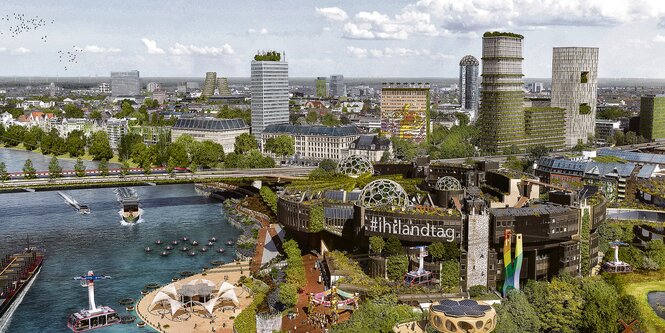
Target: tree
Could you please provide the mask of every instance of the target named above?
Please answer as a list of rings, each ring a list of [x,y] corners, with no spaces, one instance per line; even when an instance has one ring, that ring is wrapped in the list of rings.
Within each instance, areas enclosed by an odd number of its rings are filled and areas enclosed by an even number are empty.
[[[67,151],[65,139],[61,137],[56,129],[52,129],[47,133],[43,134],[40,142],[40,146],[42,153],[47,155],[49,154],[58,155],[66,153]]]
[[[294,155],[295,151],[295,141],[293,137],[286,135],[280,135],[276,137],[270,138],[266,141],[266,150],[267,150],[273,153],[277,156],[282,156],[282,157]]]
[[[98,165],[98,169],[100,172],[102,174],[100,175],[105,177],[109,175],[108,161],[105,159],[101,159]]]
[[[391,139],[393,147],[393,153],[395,158],[403,160],[410,161],[414,159],[417,155],[417,146],[412,142],[408,140],[397,138],[399,137],[392,137]]]
[[[235,153],[242,154],[246,153],[253,149],[258,149],[258,145],[256,141],[255,137],[248,133],[243,133],[235,138],[234,151]]]
[[[84,115],[82,110],[75,105],[73,104],[66,104],[64,107],[64,114],[66,118],[83,118]]]
[[[123,161],[130,158],[132,155],[134,145],[143,142],[143,138],[139,134],[135,133],[128,133],[121,136],[120,140],[118,144],[118,157],[120,161]]]
[[[83,131],[77,130],[73,130],[68,134],[66,139],[65,144],[67,151],[71,157],[75,157],[80,156],[85,154],[86,139],[84,135]]]
[[[129,167],[129,162],[126,160],[124,160],[121,169],[121,173],[122,175],[126,175],[129,174],[130,166]]]
[[[260,195],[262,199],[271,210],[273,213],[277,214],[277,195],[267,186],[262,186],[260,189]]]
[[[494,333],[510,333],[514,332],[535,333],[540,332],[541,326],[540,320],[534,308],[529,302],[525,294],[518,290],[511,289],[501,303],[496,307],[497,315],[497,324]]]
[[[44,134],[44,131],[40,127],[34,126],[25,131],[23,138],[23,145],[27,150],[31,151],[39,147],[41,141]]]
[[[661,239],[655,239],[648,242],[646,248],[646,256],[651,259],[660,267],[665,267],[665,244]]]
[[[108,136],[105,131],[98,131],[93,134],[91,144],[88,152],[93,156],[93,160],[110,159],[113,157],[113,151],[110,145]]]
[[[210,168],[215,167],[218,163],[223,162],[224,158],[224,153],[223,146],[217,143],[207,140],[203,141],[203,142],[196,144],[192,156],[192,161],[198,165],[204,168]]]
[[[5,132],[5,136],[3,141],[7,147],[14,147],[23,141],[26,130],[23,126],[17,125],[11,125]]]
[[[408,257],[405,255],[392,255],[387,258],[387,265],[386,269],[389,280],[395,281],[404,277],[408,270]]]
[[[22,170],[24,174],[24,178],[28,179],[32,179],[36,178],[36,171],[31,160],[32,159],[27,159],[25,162]]]
[[[329,159],[325,159],[320,162],[318,167],[328,172],[333,172],[335,171],[337,166],[337,162],[333,160]]]
[[[371,236],[370,238],[369,236],[369,241],[370,251],[376,255],[380,255],[383,250],[385,246],[385,242],[383,238],[379,236]]]
[[[54,155],[50,161],[48,168],[49,170],[49,178],[52,179],[58,178],[62,177],[62,168],[59,163],[58,159],[57,159]]]
[[[382,156],[380,160],[381,163],[386,163],[390,161],[391,157],[391,155],[389,151],[385,151],[382,155]]]
[[[315,111],[309,111],[305,117],[305,120],[307,124],[313,124],[317,123],[319,117],[317,112]]]
[[[84,177],[86,174],[86,169],[84,164],[81,158],[78,158],[74,166],[74,168],[75,172],[78,177]]]
[[[185,147],[181,144],[174,142],[169,147],[168,152],[169,158],[169,162],[172,166],[177,167],[187,167],[190,162]]]
[[[527,153],[528,153],[530,159],[534,161],[538,161],[541,157],[545,156],[548,154],[549,150],[546,146],[542,145],[535,145],[537,146],[532,146],[527,149]]]
[[[428,252],[431,257],[436,260],[440,260],[443,259],[445,249],[443,243],[439,241],[431,243],[428,247]]]
[[[103,119],[102,114],[99,110],[95,110],[91,112],[89,116],[89,119],[94,120],[101,120]]]
[[[514,144],[510,146],[503,149],[503,155],[512,155],[520,153],[520,151],[517,145]]]
[[[278,297],[279,301],[287,307],[289,308],[294,306],[297,302],[298,294],[298,288],[294,285],[290,283],[283,283],[279,286],[279,290]]]
[[[563,281],[558,278],[554,278],[551,283],[546,281],[529,281],[525,288],[525,292],[530,302],[536,310],[541,322],[541,330],[547,332],[574,333],[581,320],[583,300],[582,296],[577,287],[570,283]]]
[[[325,113],[321,118],[321,124],[325,126],[339,126],[341,123],[341,121],[331,113]]]
[[[392,235],[387,238],[384,249],[385,253],[386,256],[390,256],[394,255],[403,254],[404,250],[400,241],[396,236]]]
[[[456,260],[448,260],[443,262],[441,270],[441,284],[444,289],[450,292],[459,292],[460,272],[459,262]]]
[[[624,322],[629,323],[636,319],[641,321],[640,308],[639,310],[640,305],[636,298],[631,295],[623,294],[618,297],[617,303],[618,305],[619,320],[620,319],[624,320]]]
[[[10,179],[9,175],[7,171],[6,165],[4,162],[0,162],[0,181],[4,182]]]
[[[584,280],[582,284],[582,292],[584,300],[582,311],[581,331],[586,332],[595,332],[600,333],[617,331],[618,313],[618,299],[616,289],[602,280],[597,278],[590,278]]]

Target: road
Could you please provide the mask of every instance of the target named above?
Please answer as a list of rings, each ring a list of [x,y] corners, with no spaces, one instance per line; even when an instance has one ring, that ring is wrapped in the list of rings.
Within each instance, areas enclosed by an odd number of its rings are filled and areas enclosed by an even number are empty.
[[[21,188],[28,189],[35,186],[82,185],[98,183],[119,182],[143,182],[151,185],[155,182],[168,180],[173,181],[181,180],[204,181],[208,179],[225,178],[236,178],[251,177],[260,178],[264,177],[288,179],[293,179],[307,176],[315,167],[290,166],[284,167],[257,169],[224,169],[204,171],[193,173],[177,173],[173,175],[166,174],[142,175],[108,176],[104,177],[98,176],[57,178],[53,180],[46,178],[9,180],[0,184],[0,188]]]

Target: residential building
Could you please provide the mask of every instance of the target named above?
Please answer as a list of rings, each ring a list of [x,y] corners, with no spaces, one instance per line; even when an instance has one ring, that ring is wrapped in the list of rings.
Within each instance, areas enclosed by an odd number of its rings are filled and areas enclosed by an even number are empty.
[[[397,137],[403,139],[409,139],[419,142],[427,139],[429,134],[430,96],[430,88],[429,84],[418,83],[418,84],[383,83],[382,87],[380,112],[381,122],[381,133],[389,137]]]
[[[271,57],[266,54],[258,54],[251,63],[251,131],[259,143],[261,140],[261,134],[267,126],[275,124],[289,124],[289,97],[288,74],[288,62],[282,58],[280,54],[275,52],[270,52]]]
[[[360,118],[356,124],[358,127],[364,129],[368,131],[380,131],[381,127],[381,120],[380,118],[367,116],[368,117],[360,117]]]
[[[357,155],[366,157],[371,162],[379,162],[386,152],[392,157],[392,146],[390,141],[388,138],[380,137],[376,135],[362,135],[350,143],[348,155]]]
[[[521,150],[525,149],[527,142],[525,134],[525,123],[523,105],[524,96],[522,75],[522,48],[523,36],[511,33],[500,33],[485,33],[483,39],[482,54],[483,68],[482,66],[481,102],[479,110],[478,123],[480,127],[480,148],[486,153],[498,154],[514,146]]]
[[[346,87],[344,81],[344,76],[340,74],[336,75],[334,75],[330,76],[330,80],[329,85],[330,91],[329,96],[334,98],[345,97],[346,95]]]
[[[235,138],[240,135],[245,133],[250,134],[250,127],[241,119],[194,118],[179,118],[171,130],[171,138],[174,143],[180,136],[187,134],[191,136],[194,140],[202,142],[208,140],[222,145],[225,153],[234,151]]]
[[[648,140],[665,139],[665,95],[660,94],[658,95],[653,95],[643,96],[641,99],[640,113],[639,128],[639,134]]]
[[[17,108],[21,108],[25,110],[27,110],[31,108],[40,108],[44,109],[53,107],[55,106],[55,102],[53,101],[49,101],[45,102],[40,100],[25,100],[17,104]]]
[[[100,129],[96,122],[88,119],[82,118],[55,118],[55,117],[48,120],[45,130],[49,131],[52,129],[56,129],[61,137],[67,137],[68,134],[73,131],[76,130],[83,132],[86,136],[90,137],[94,132]]]
[[[460,60],[459,93],[460,91],[459,98],[461,108],[472,114],[471,119],[475,119],[479,103],[479,83],[478,79],[479,75],[479,62],[473,55],[466,55]]]
[[[615,132],[622,131],[621,126],[621,121],[617,120],[601,119],[595,119],[595,138],[600,142],[607,142],[608,138],[613,138]]]
[[[216,95],[225,97],[232,96],[230,89],[229,90],[228,79],[225,77],[218,77],[217,80]]]
[[[296,160],[319,161],[325,159],[339,160],[348,155],[351,143],[360,137],[361,133],[360,129],[353,125],[331,127],[320,125],[294,125],[282,124],[280,125],[270,125],[266,127],[261,136],[261,147],[265,147],[265,144],[268,139],[282,135],[287,135],[293,137],[295,141],[295,152],[294,157]],[[271,154],[263,149],[264,153],[271,155]]]
[[[6,111],[1,114],[0,115],[0,124],[1,124],[6,128],[12,125],[14,122],[13,115]]]
[[[315,92],[316,97],[323,98],[327,97],[328,96],[328,92],[327,81],[326,77],[317,77],[315,84],[316,94]]]
[[[161,87],[159,83],[155,82],[149,82],[146,86],[146,91],[150,93],[154,92],[161,89]]]
[[[107,119],[106,126],[106,131],[108,135],[110,144],[113,149],[117,149],[118,148],[121,137],[129,132],[128,119]]]
[[[589,137],[594,138],[595,126],[597,95],[598,48],[584,47],[554,47],[553,51],[552,64],[552,85],[551,92],[552,106],[566,109],[566,125],[565,138],[567,147],[572,147],[581,142],[586,144]]]
[[[108,83],[100,83],[97,89],[97,92],[104,94],[108,94],[111,93],[111,85]]]
[[[161,126],[134,126],[129,129],[130,133],[134,133],[140,135],[143,139],[143,143],[146,145],[153,145],[159,142],[160,138],[164,138],[164,142],[171,142],[171,127]]]
[[[140,78],[138,69],[133,71],[121,72],[111,72],[111,92],[112,96],[135,96],[140,94]]]
[[[202,97],[209,97],[213,95],[215,91],[217,79],[217,73],[215,72],[206,72],[204,84],[202,92]]]
[[[565,148],[565,140],[562,134],[565,129],[565,109],[554,107],[526,107],[524,111],[525,135],[529,146],[544,146],[551,150],[559,150]]]

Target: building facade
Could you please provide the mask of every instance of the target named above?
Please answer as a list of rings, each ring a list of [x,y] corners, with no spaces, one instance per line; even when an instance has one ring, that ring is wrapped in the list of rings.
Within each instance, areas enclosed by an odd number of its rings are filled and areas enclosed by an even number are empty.
[[[366,157],[371,162],[379,162],[386,153],[392,156],[392,146],[390,141],[388,138],[380,137],[376,135],[361,135],[360,137],[352,142],[349,147],[349,155],[354,155]]]
[[[287,135],[293,137],[295,141],[295,156],[295,160],[318,161],[328,159],[338,160],[348,155],[351,143],[360,137],[361,133],[360,129],[353,125],[332,127],[320,125],[293,125],[284,124],[280,125],[270,125],[266,127],[261,136],[261,147],[264,147],[267,140],[281,135]],[[264,153],[270,154],[264,150]]]
[[[109,139],[110,145],[113,149],[117,149],[120,141],[121,137],[129,132],[128,120],[124,119],[116,119],[112,118],[107,120],[106,125],[106,131],[108,135]]]
[[[526,144],[523,102],[524,96],[522,75],[522,48],[523,36],[510,33],[485,33],[483,38],[482,55],[482,81],[481,102],[478,119],[481,130],[481,148],[484,152],[496,154],[514,146],[523,149]]]
[[[275,124],[289,124],[289,96],[288,73],[288,62],[278,56],[275,60],[252,60],[251,66],[251,131],[259,143],[261,140],[261,134],[267,126]]]
[[[382,88],[380,112],[381,122],[381,133],[388,137],[396,137],[404,139],[410,139],[419,142],[427,139],[429,134],[430,106],[430,89],[429,84],[406,84],[384,83]]]
[[[472,115],[471,119],[474,119],[478,110],[479,100],[479,84],[478,80],[479,72],[479,61],[471,55],[466,55],[461,59],[460,64],[459,89],[460,93],[459,97],[461,108],[465,110],[469,110]]]
[[[607,142],[608,138],[613,138],[615,132],[621,131],[621,123],[619,120],[599,119],[595,119],[595,137],[598,141],[603,142]]]
[[[658,95],[653,95],[643,96],[641,100],[639,128],[640,129],[639,133],[646,139],[651,140],[661,139],[665,138],[665,95],[662,94]]]
[[[216,93],[217,95],[227,97],[232,95],[228,84],[228,79],[225,77],[221,77],[217,78],[217,84]]]
[[[133,70],[134,71],[120,72],[111,72],[111,90],[112,96],[135,96],[140,94],[140,80],[139,71]]]
[[[202,97],[209,97],[213,95],[214,93],[217,80],[217,73],[215,72],[206,72],[203,89],[202,92]]]
[[[552,64],[552,86],[551,90],[552,106],[566,109],[566,130],[565,135],[567,147],[573,147],[580,142],[587,143],[589,137],[594,137],[595,129],[597,85],[598,48],[582,47],[554,47],[553,51]]]
[[[346,96],[346,87],[344,81],[344,76],[340,74],[338,75],[334,75],[330,76],[330,80],[329,84],[330,90],[329,96],[335,98],[342,97]]]
[[[317,78],[315,82],[315,93],[316,97],[323,98],[327,97],[328,95],[327,82],[327,78],[325,77],[317,77]]]
[[[241,119],[227,119],[205,118],[179,118],[171,130],[171,139],[174,143],[180,136],[187,134],[195,140],[200,142],[208,140],[222,145],[225,153],[234,151],[235,138],[240,135],[245,133],[249,134],[250,127]]]

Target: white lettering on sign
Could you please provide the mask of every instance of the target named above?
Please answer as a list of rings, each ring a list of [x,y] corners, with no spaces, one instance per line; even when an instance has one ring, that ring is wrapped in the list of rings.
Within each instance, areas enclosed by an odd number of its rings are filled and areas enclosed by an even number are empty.
[[[408,223],[408,221],[403,224],[402,219],[396,218],[388,221],[385,216],[378,216],[372,215],[369,222],[368,228],[370,232],[383,233],[410,236],[419,236],[437,238],[442,238],[449,242],[453,242],[455,238],[455,230],[454,228],[432,225],[428,222],[424,225],[415,225]]]

